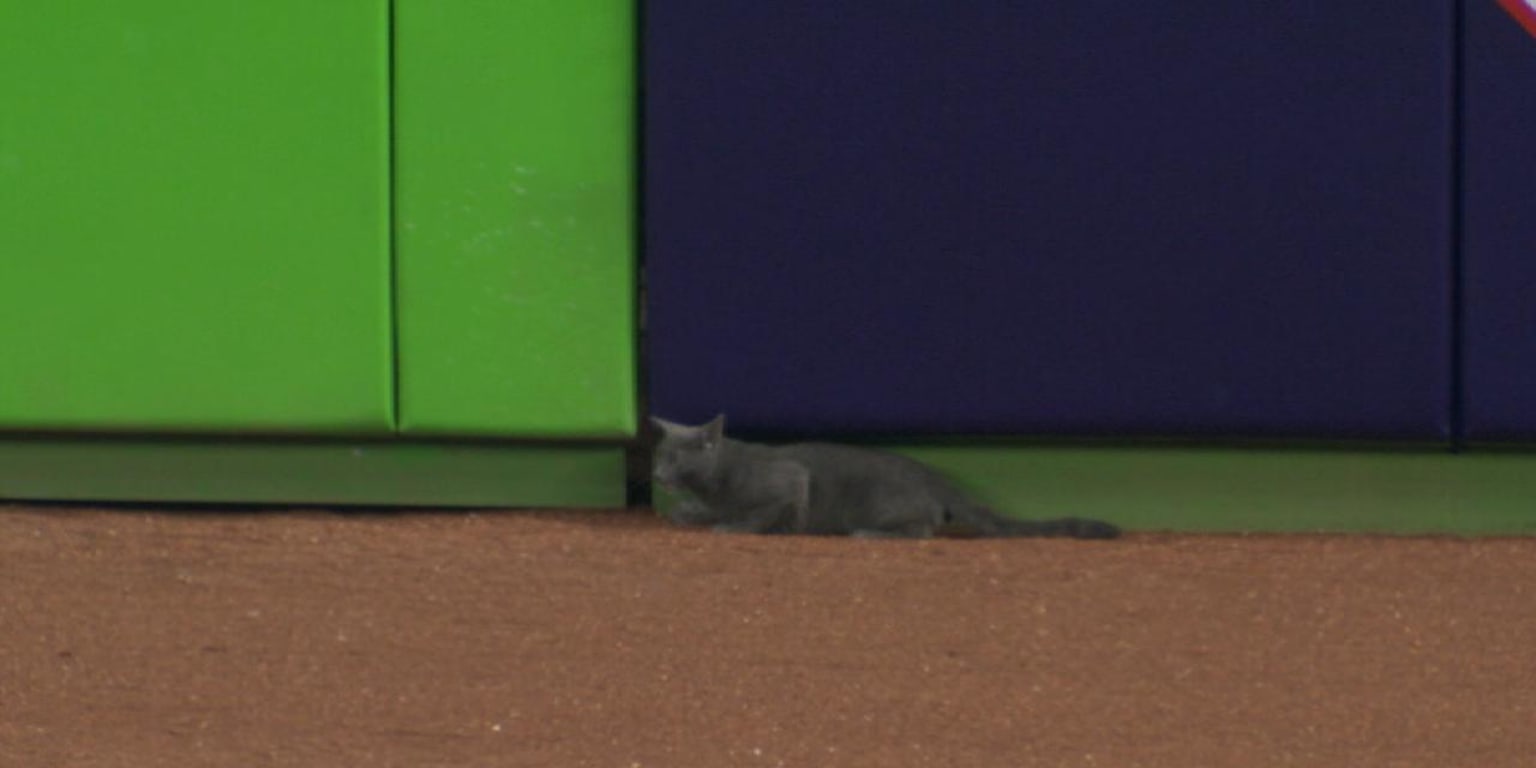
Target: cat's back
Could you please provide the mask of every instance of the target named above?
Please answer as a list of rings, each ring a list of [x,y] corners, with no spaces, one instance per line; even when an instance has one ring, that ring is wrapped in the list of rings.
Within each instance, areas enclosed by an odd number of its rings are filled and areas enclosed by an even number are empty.
[[[871,482],[930,483],[943,482],[942,478],[932,469],[910,458],[882,450],[832,443],[809,442],[777,446],[772,449],[776,456],[793,460],[809,469],[814,479],[829,480],[835,479]]]
[[[798,443],[771,448],[774,458],[793,462],[805,468],[809,475],[809,506],[803,530],[808,533],[843,534],[861,531],[931,530],[945,520],[948,509],[967,504],[963,495],[936,471],[908,457],[882,450],[830,443]]]

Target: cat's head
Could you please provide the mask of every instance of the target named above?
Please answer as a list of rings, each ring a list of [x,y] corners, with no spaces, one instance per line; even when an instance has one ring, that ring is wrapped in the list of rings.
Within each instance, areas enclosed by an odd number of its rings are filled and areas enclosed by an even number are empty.
[[[689,426],[675,423],[656,417],[649,419],[661,432],[662,436],[655,448],[653,458],[653,479],[669,490],[695,488],[703,484],[715,473],[724,442],[725,416],[720,415],[702,426]]]

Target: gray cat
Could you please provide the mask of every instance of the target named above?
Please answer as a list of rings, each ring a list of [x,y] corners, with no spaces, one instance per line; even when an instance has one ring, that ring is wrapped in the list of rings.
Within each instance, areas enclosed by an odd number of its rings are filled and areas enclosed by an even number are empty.
[[[678,524],[712,527],[720,531],[760,533],[794,533],[880,537],[927,537],[944,528],[965,528],[985,536],[1053,536],[1100,539],[1117,537],[1119,529],[1105,522],[1072,518],[1041,521],[1007,520],[973,502],[936,471],[912,459],[875,450],[823,443],[805,443],[777,446],[759,445],[725,437],[723,415],[704,425],[695,428],[652,417],[663,436],[654,451],[654,480],[683,498],[667,515]]]

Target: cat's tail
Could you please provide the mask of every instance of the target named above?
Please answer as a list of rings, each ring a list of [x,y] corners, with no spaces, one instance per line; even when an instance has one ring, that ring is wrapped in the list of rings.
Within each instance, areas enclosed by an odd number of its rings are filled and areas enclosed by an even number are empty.
[[[984,536],[999,537],[1058,537],[1084,539],[1114,539],[1122,533],[1117,526],[1103,521],[1071,517],[1045,520],[1022,520],[1003,517],[988,509],[980,507],[958,510],[955,519],[974,528]]]

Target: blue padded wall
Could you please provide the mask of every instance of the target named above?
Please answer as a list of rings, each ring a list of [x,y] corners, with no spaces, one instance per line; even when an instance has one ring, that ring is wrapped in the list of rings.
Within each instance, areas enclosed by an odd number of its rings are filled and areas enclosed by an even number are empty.
[[[1536,150],[1536,40],[1492,0],[1466,0],[1464,21],[1462,258],[1464,279],[1463,370],[1463,400],[1466,437],[1471,440],[1536,440]]]
[[[1205,0],[1173,4],[975,0],[863,3],[650,0],[647,4],[646,215],[652,410],[676,419],[698,420],[723,410],[744,430],[807,433],[974,433],[1447,438],[1450,407],[1449,259],[1451,0],[1369,0],[1347,3]]]

